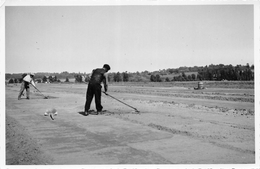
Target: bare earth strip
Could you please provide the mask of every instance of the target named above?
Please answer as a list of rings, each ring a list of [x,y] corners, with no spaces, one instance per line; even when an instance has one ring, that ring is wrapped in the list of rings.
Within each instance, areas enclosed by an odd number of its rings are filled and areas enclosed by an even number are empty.
[[[7,142],[6,149],[6,165],[21,164],[145,164],[255,164],[255,144],[254,103],[241,99],[236,100],[210,99],[204,96],[212,94],[228,97],[247,98],[253,99],[252,89],[242,90],[228,90],[214,89],[204,90],[205,93],[198,93],[200,98],[191,97],[196,93],[192,90],[179,88],[133,87],[126,93],[127,87],[110,86],[108,93],[140,110],[139,114],[132,109],[105,95],[101,98],[104,108],[108,111],[101,115],[82,116],[85,99],[86,85],[68,84],[39,84],[38,87],[45,95],[52,96],[49,100],[32,90],[31,99],[17,100],[19,86],[6,86],[6,138]],[[58,110],[58,116],[53,120],[49,117],[43,115],[46,109],[54,108]],[[175,96],[169,93],[178,93],[186,96]],[[91,109],[95,109],[94,101]],[[19,143],[15,140],[25,140]],[[191,98],[185,97],[190,94]]]

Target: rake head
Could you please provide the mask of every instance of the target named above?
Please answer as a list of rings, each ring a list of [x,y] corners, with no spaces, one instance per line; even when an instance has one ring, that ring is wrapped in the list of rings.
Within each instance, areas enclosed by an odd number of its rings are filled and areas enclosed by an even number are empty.
[[[111,97],[112,98],[118,101],[131,108],[134,109],[136,113],[140,113],[140,111],[139,111],[135,108],[129,105],[114,97],[103,91],[104,94]]]
[[[139,114],[140,114],[140,111],[136,109],[135,108],[133,112]]]

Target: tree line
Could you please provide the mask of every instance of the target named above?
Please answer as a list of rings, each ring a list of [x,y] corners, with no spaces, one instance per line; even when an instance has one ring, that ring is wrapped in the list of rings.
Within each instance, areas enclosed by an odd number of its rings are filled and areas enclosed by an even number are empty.
[[[247,81],[254,80],[254,65],[248,65],[250,64],[242,65],[236,65],[236,66],[220,64],[216,65],[210,64],[212,65],[197,67],[199,66],[190,67],[186,67],[172,68],[155,71],[151,72],[147,71],[139,72],[114,72],[108,73],[108,78],[109,82],[159,82],[182,81],[191,81],[210,80],[219,81],[223,80],[242,81]],[[76,83],[88,82],[90,79],[90,74],[82,73],[70,73],[65,71],[60,73],[35,73],[35,80],[43,83],[50,82],[48,83],[60,82],[62,78],[64,80],[61,82],[78,82]],[[18,74],[6,74],[6,80],[9,79],[9,83],[18,83],[22,81],[22,73]]]
[[[110,81],[115,82],[125,82],[129,81],[134,82],[149,82],[147,81],[155,82],[159,82],[182,81],[197,81],[206,80],[213,81],[211,80],[218,81],[226,80],[239,81],[249,81],[254,80],[254,65],[248,65],[250,64],[242,65],[236,65],[236,66],[220,64],[216,65],[210,64],[212,65],[201,67],[182,67],[175,69],[165,69],[157,71],[151,72],[146,71],[142,72],[130,73],[125,72],[121,73],[119,72],[115,73],[111,73],[109,77]]]

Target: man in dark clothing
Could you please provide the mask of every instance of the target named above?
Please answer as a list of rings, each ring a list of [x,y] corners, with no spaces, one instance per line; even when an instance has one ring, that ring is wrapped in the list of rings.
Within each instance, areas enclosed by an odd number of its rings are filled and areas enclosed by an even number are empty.
[[[103,82],[104,86],[105,92],[107,92],[108,84],[107,86],[108,81],[106,72],[107,73],[110,69],[110,67],[108,64],[104,64],[103,68],[98,68],[93,70],[92,73],[88,86],[86,96],[85,111],[85,115],[88,115],[89,113],[90,106],[94,95],[95,97],[95,101],[97,113],[95,114],[97,115],[102,111],[103,107],[101,104],[101,91],[102,85],[101,87],[101,82]]]

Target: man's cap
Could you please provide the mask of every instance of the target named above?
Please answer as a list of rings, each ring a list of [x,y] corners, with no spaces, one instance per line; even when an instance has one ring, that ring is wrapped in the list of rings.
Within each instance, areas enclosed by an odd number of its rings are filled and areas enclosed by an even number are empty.
[[[35,76],[35,74],[33,73],[28,73],[32,76]]]
[[[109,71],[110,70],[110,66],[108,64],[104,64],[103,68],[105,68]]]

